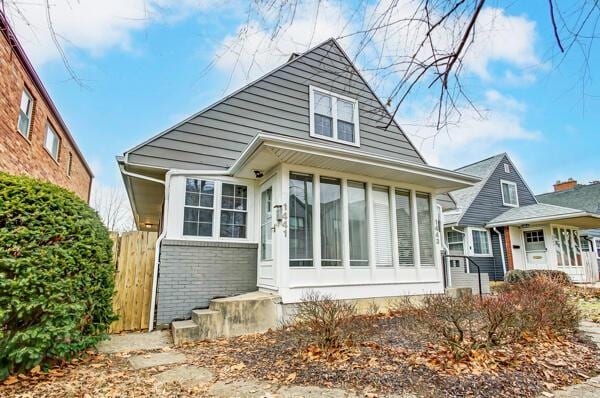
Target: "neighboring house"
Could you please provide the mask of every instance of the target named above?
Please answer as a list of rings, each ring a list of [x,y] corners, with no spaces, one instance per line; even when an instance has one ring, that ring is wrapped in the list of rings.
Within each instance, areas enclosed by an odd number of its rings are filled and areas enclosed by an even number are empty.
[[[74,192],[84,200],[89,201],[90,190],[93,174],[82,154],[38,76],[6,20],[4,14],[0,12],[0,170],[15,174],[24,174],[57,184]]]
[[[593,213],[600,213],[600,181],[594,181],[587,184],[578,184],[576,180],[570,179],[564,182],[558,181],[554,186],[554,192],[537,195],[538,202],[571,207]],[[600,273],[600,229],[581,230],[581,236],[586,239],[582,243],[583,251],[594,252]]]
[[[582,252],[581,229],[600,227],[600,214],[577,209],[568,202],[558,206],[539,202],[507,154],[503,153],[456,170],[462,173],[470,174],[481,178],[480,182],[471,187],[450,193],[458,208],[444,213],[446,240],[450,254],[468,256],[493,280],[501,280],[509,269],[555,269],[565,271],[574,281],[583,282],[594,276],[586,274]],[[453,270],[465,267],[465,259],[449,257],[450,276],[454,275]],[[476,272],[476,266],[467,267],[469,272]]]
[[[260,290],[278,295],[280,304],[297,303],[307,290],[316,290],[343,299],[369,298],[444,292],[444,283],[436,196],[477,183],[478,178],[428,165],[427,164],[333,38],[300,55],[292,57],[287,63],[162,133],[126,152],[118,160],[139,229],[160,231],[155,295],[156,323],[161,324],[190,317],[192,309],[207,307],[213,298]],[[449,198],[441,196],[441,203],[451,205]]]

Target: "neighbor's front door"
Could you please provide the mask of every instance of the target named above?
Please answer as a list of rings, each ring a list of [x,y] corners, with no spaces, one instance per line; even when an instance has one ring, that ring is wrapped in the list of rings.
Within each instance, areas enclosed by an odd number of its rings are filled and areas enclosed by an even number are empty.
[[[524,237],[525,249],[527,265],[527,269],[548,269],[549,265],[547,259],[547,251],[543,229],[533,229],[524,231]]]

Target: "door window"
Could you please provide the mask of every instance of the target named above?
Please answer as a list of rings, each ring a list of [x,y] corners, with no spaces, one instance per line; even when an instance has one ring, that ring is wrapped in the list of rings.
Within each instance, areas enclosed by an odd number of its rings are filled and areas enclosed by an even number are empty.
[[[535,230],[531,231],[524,231],[525,241],[525,247],[526,251],[541,251],[546,250],[543,230]]]
[[[261,261],[268,261],[272,260],[272,192],[272,188],[269,188],[261,193]]]

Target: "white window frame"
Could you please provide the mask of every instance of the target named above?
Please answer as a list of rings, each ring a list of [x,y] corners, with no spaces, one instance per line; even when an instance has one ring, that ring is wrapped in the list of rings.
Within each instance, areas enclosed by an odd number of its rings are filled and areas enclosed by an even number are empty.
[[[435,192],[429,191],[423,187],[407,184],[400,184],[385,180],[361,177],[356,175],[301,166],[296,166],[285,169],[285,173],[311,174],[313,178],[313,265],[304,267],[300,266],[289,266],[288,252],[287,268],[291,270],[313,269],[330,270],[324,272],[335,272],[334,270],[343,268],[353,270],[366,269],[383,270],[434,269],[440,266],[441,262],[438,253],[439,245],[436,239],[435,216],[436,218]],[[320,222],[320,177],[340,178],[342,182],[342,237],[343,241],[342,262],[345,267],[321,267],[320,235],[321,231]],[[366,183],[367,217],[367,233],[369,241],[368,248],[368,265],[351,267],[349,263],[348,218],[348,201],[347,180]],[[390,225],[392,237],[392,267],[377,267],[376,254],[373,230],[374,217],[372,208],[373,188],[378,185],[387,187],[390,206]],[[411,201],[412,229],[413,239],[413,265],[399,265],[398,258],[397,230],[395,208],[395,189],[410,191]],[[434,250],[433,264],[422,264],[420,260],[420,244],[418,230],[418,221],[416,197],[417,192],[429,195],[429,200],[431,223],[431,235],[433,240]],[[289,188],[289,180],[285,179],[286,184]]]
[[[171,176],[169,189],[169,204],[167,210],[165,225],[167,238],[196,241],[223,242],[234,242],[257,243],[257,240],[254,221],[256,212],[255,205],[255,186],[254,182],[250,180],[231,177],[209,175],[181,173]],[[213,209],[212,232],[211,236],[196,236],[183,234],[186,182],[188,178],[215,182]],[[246,234],[246,238],[240,238],[220,237],[220,227],[222,188],[222,183],[247,186]]]
[[[46,126],[46,132],[44,140],[44,147],[45,149],[52,158],[54,161],[58,162],[60,154],[61,139],[60,137],[52,125],[48,122]],[[52,148],[48,148],[47,143],[48,145],[48,140],[49,133],[53,134],[57,141],[57,145],[56,154],[52,153]]]
[[[475,257],[493,257],[493,249],[492,244],[491,235],[490,231],[484,228],[476,228],[472,227],[468,229],[468,245],[469,255]],[[475,253],[474,246],[473,232],[475,231],[485,232],[487,238],[489,251],[488,253],[480,253],[482,254]]]
[[[503,168],[504,166],[504,172],[507,173],[511,173],[511,168],[509,163],[504,163]]]
[[[359,107],[356,99],[348,97],[310,85],[309,90],[310,136],[312,137],[320,139],[358,147],[360,147]],[[315,101],[314,97],[315,91],[332,97],[332,138],[315,133],[315,124],[314,119],[315,107]],[[337,100],[339,99],[353,103],[354,142],[338,139],[337,124]]]
[[[17,131],[25,138],[29,139],[30,132],[32,123],[33,110],[35,101],[30,91],[25,87],[24,87],[22,92],[21,101],[19,104],[19,113],[17,123]],[[29,99],[29,108],[26,113],[28,119],[28,123],[26,131],[24,132],[19,129],[20,124],[21,120],[21,110],[22,112],[21,105],[22,99],[25,94]]]
[[[518,188],[516,183],[511,181],[505,180],[500,180],[500,185],[503,204],[504,206],[513,207],[519,207],[519,201]],[[514,187],[515,191],[516,204],[511,203],[507,202],[507,201],[504,194],[503,185],[505,184]]]

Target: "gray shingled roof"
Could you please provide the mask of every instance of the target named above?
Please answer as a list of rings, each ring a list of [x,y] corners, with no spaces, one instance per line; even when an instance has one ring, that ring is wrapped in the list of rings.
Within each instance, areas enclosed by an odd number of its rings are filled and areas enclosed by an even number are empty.
[[[469,207],[484,185],[489,177],[494,171],[506,154],[502,153],[491,157],[469,165],[456,169],[455,171],[475,176],[481,178],[481,181],[474,185],[474,186],[451,192],[450,195],[455,201],[457,208],[464,210],[460,213],[444,215],[444,224],[453,224],[458,222],[461,218],[465,210]]]
[[[582,185],[577,185],[575,188],[558,192],[553,192],[537,195],[536,197],[540,203],[547,203],[562,206],[566,206],[583,210],[594,213],[600,213],[600,183],[594,183],[596,184]],[[600,229],[582,231],[583,235],[598,237],[600,237]]]
[[[588,212],[600,213],[600,183],[594,183],[596,184],[582,185],[577,185],[575,188],[558,192],[553,192],[542,194],[536,196],[539,202],[574,208],[587,211]]]
[[[550,219],[554,218],[558,219],[570,216],[585,216],[587,213],[581,210],[559,206],[541,203],[532,205],[513,208],[505,212],[493,219],[488,223],[488,226],[493,226],[504,225],[516,222],[525,222],[542,219]]]

